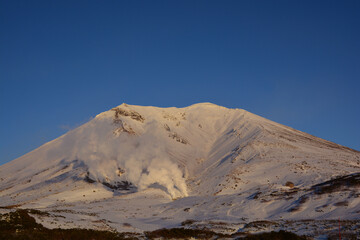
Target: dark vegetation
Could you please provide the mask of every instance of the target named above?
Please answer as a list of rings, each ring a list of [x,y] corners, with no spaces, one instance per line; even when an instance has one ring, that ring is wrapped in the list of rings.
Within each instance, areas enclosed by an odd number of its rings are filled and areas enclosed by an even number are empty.
[[[133,239],[138,239],[133,237],[129,236],[124,233],[117,233],[106,231],[101,231],[85,229],[48,229],[44,227],[40,224],[36,223],[35,219],[28,214],[30,213],[40,215],[48,214],[37,210],[30,210],[18,209],[17,211],[1,215],[0,226],[0,239],[15,240],[76,240],[92,239],[93,240],[110,240]],[[125,234],[127,237],[125,239]]]
[[[278,225],[274,222],[264,220],[260,221],[254,221],[246,224],[244,228],[253,228],[253,227],[257,228],[261,228],[268,227],[274,225]]]
[[[273,231],[268,233],[254,234],[237,233],[229,235],[225,234],[216,233],[208,230],[192,229],[178,228],[171,229],[161,229],[151,232],[146,232],[145,234],[148,239],[160,239],[158,238],[167,239],[187,239],[191,238],[200,239],[233,239],[256,240],[290,240],[288,239],[295,240],[305,240],[308,238],[301,236],[299,236],[293,233],[281,230],[278,232]]]
[[[353,234],[345,233],[346,234],[342,233],[341,235],[341,239],[352,240],[358,240],[359,238],[358,239],[358,234],[354,232]],[[339,240],[340,238],[339,239],[339,234],[337,233],[333,233],[328,236],[327,240]]]
[[[303,236],[299,236],[293,233],[281,230],[279,232],[275,232],[273,231],[269,233],[255,234],[253,235],[247,236],[243,239],[250,240],[291,240],[303,240],[307,239],[307,238]]]
[[[312,194],[319,195],[328,194],[341,191],[351,191],[352,197],[357,197],[360,195],[356,193],[356,189],[360,188],[360,172],[355,173],[343,176],[339,176],[330,180],[314,185],[309,189],[307,194],[303,195],[296,200],[293,206],[287,211],[292,212],[299,211],[302,205],[307,202]],[[334,204],[334,206],[339,207],[345,207],[349,204],[347,200],[341,201]],[[320,211],[322,210],[317,210]]]
[[[200,239],[209,239],[215,236],[219,236],[219,234],[217,234],[211,231],[205,230],[192,229],[178,228],[173,228],[171,229],[161,229],[150,232],[146,232],[145,234],[147,238],[151,239],[155,239],[163,237],[163,238],[168,239],[173,239],[171,238],[180,239],[185,239],[193,237],[193,238]]]
[[[187,220],[186,220],[182,222],[181,221],[181,226],[184,226],[191,225],[197,221],[190,219],[189,219]]]
[[[312,186],[310,190],[313,190],[314,193],[318,195],[329,193],[331,193],[343,190],[348,190],[352,188],[355,188],[360,187],[360,171],[359,173],[355,173],[348,175],[338,177],[322,183]]]
[[[0,215],[0,239],[15,240],[82,240],[87,239],[96,240],[147,239],[187,239],[191,238],[202,239],[217,239],[222,238],[239,239],[260,240],[265,240],[269,239],[282,240],[288,239],[301,240],[306,238],[289,232],[283,231],[258,234],[234,233],[236,234],[229,235],[217,233],[206,229],[201,230],[197,229],[175,228],[171,229],[161,229],[150,232],[147,232],[143,235],[132,233],[121,233],[106,231],[101,231],[86,229],[48,229],[37,223],[34,218],[28,214],[32,214],[44,216],[48,216],[49,213],[37,210],[29,209],[18,209],[15,211]]]

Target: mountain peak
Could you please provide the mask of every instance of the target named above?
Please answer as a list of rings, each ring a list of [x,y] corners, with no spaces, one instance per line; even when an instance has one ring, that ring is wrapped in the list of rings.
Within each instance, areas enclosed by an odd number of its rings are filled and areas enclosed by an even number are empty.
[[[346,175],[357,172],[360,167],[360,153],[268,120],[240,109],[230,109],[210,103],[200,103],[182,108],[164,108],[130,105],[124,103],[98,115],[87,123],[19,158],[0,167],[0,202],[4,205],[13,205],[18,204],[27,207],[65,208],[74,203],[81,205],[100,203],[108,208],[108,215],[117,207],[118,202],[136,198],[141,203],[146,198],[154,207],[163,204],[168,210],[157,209],[162,217],[166,217],[170,214],[184,213],[182,220],[210,216],[204,213],[210,208],[220,212],[215,216],[227,220],[241,216],[254,220],[258,219],[311,217],[320,218],[326,216],[339,217],[340,212],[328,206],[316,211],[318,205],[314,204],[315,196],[306,207],[298,198],[311,198],[307,191],[335,176]],[[349,206],[358,206],[350,193],[333,199],[328,195],[320,204],[329,206],[342,201],[347,201]],[[347,208],[341,210],[341,217],[356,218],[356,211]],[[250,210],[254,207],[262,210],[255,213]],[[116,202],[112,209],[109,205],[112,201]],[[123,219],[115,222],[127,222]],[[291,193],[287,190],[292,185]],[[130,205],[126,202],[124,209]],[[180,199],[171,203],[175,199]]]
[[[200,103],[196,103],[189,106],[187,107],[223,107],[218,105],[217,105],[213,103],[207,102],[202,102]]]

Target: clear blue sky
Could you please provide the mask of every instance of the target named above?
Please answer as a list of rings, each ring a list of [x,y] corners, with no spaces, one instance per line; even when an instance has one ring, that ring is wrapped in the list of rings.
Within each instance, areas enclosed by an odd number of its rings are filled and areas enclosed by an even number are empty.
[[[360,1],[316,1],[312,0],[256,1],[192,1],[112,1],[72,0],[42,1],[0,0],[0,165],[24,154],[84,123],[97,114],[125,102],[129,104],[182,107],[200,102],[210,102],[230,108],[242,108],[259,115],[334,142],[360,150]]]

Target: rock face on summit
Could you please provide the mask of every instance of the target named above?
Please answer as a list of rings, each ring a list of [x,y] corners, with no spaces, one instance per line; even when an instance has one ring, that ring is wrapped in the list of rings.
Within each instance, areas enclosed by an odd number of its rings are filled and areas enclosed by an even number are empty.
[[[244,219],[252,220],[263,219],[329,219],[341,217],[358,220],[360,209],[360,153],[356,151],[293,129],[240,109],[229,109],[209,103],[202,103],[183,108],[163,108],[136,106],[123,104],[100,114],[87,123],[19,158],[0,167],[0,201],[2,206],[16,205],[27,208],[60,209],[94,214],[92,220],[101,219],[117,222],[129,221],[136,231],[149,230],[171,225],[176,226],[186,219],[203,220],[213,219],[234,222]],[[128,213],[117,214],[126,208]],[[118,225],[114,224],[113,228],[123,230]]]

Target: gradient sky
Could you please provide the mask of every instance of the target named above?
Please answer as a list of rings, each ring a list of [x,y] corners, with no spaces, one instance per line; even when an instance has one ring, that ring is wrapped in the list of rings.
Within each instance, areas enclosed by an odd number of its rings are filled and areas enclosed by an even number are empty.
[[[84,123],[99,113],[125,102],[129,104],[184,107],[199,102],[210,102],[230,108],[241,108],[283,124],[331,141],[360,150],[360,1],[303,1],[268,1],[200,1],[128,1],[72,0],[42,1],[0,0],[0,165],[26,153]]]

